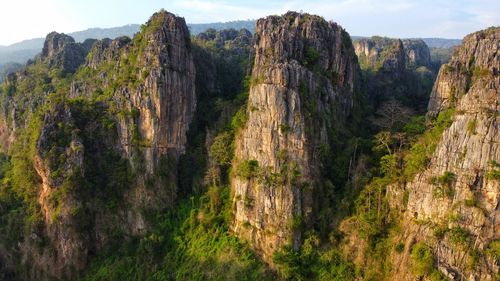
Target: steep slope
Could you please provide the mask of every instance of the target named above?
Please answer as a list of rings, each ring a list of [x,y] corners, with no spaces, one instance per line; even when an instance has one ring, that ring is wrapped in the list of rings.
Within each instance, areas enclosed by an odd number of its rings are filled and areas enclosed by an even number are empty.
[[[368,89],[369,95],[373,104],[377,107],[386,101],[391,99],[395,99],[405,105],[418,111],[423,111],[427,103],[428,95],[435,77],[435,75],[431,69],[430,52],[425,42],[421,40],[405,39],[404,40],[381,37],[373,37],[356,40],[354,46],[362,70],[363,70]]]
[[[282,16],[271,16],[257,22],[255,40],[255,59],[247,108],[247,121],[242,131],[237,136],[231,183],[233,194],[234,222],[231,229],[246,241],[271,264],[273,253],[288,243],[297,250],[301,243],[303,226],[311,226],[322,196],[322,189],[331,188],[321,180],[321,153],[326,153],[335,130],[341,128],[351,111],[357,75],[357,66],[349,35],[339,26],[316,16],[290,12]]]
[[[356,200],[356,212],[341,223],[340,230],[344,233],[342,244],[344,255],[358,266],[361,278],[372,280],[497,280],[499,275],[498,204],[500,188],[499,180],[498,113],[499,99],[499,27],[484,30],[466,36],[449,63],[442,66],[432,92],[427,116],[414,118],[401,129],[385,131],[374,136],[373,151],[382,151],[374,155],[379,162],[379,166]]]
[[[9,78],[9,93],[3,101],[5,129],[2,133],[5,153],[9,151],[13,143],[20,144],[13,151],[13,170],[20,164],[36,171],[28,186],[18,185],[18,174],[11,175],[15,193],[27,193],[30,199],[23,199],[30,207],[35,224],[27,220],[31,234],[26,234],[20,248],[24,279],[55,279],[72,280],[78,277],[87,266],[90,258],[113,245],[114,240],[143,234],[151,228],[149,214],[172,207],[176,199],[177,185],[177,165],[180,155],[185,152],[186,135],[196,107],[195,84],[195,72],[188,29],[183,19],[163,11],[153,15],[133,41],[125,38],[77,43],[68,35],[53,33],[48,35],[42,55],[25,70]]]
[[[348,34],[338,25],[313,15],[291,12],[258,20],[255,38],[247,29],[209,30],[191,38],[184,20],[162,10],[154,15],[133,38],[123,37],[77,43],[70,35],[49,33],[42,54],[21,70],[7,76],[0,93],[0,280],[276,280],[436,280],[451,279],[498,280],[499,267],[498,213],[500,160],[498,144],[499,28],[492,28],[468,35],[449,63],[441,68],[432,92],[427,115],[409,119],[398,101],[419,111],[431,76],[429,51],[423,40],[361,39],[354,48]],[[357,59],[361,61],[373,104],[366,106],[362,88],[362,78]],[[390,122],[378,132],[367,119],[378,121]],[[385,108],[396,110],[371,117],[372,109]]]
[[[357,56],[360,57],[360,64],[367,66],[370,65],[375,68],[388,67],[392,67],[396,70],[400,70],[417,66],[428,66],[430,63],[430,51],[424,41],[420,40],[402,39],[404,40],[386,38],[384,37],[374,37],[370,38],[360,39],[354,42],[354,46]]]
[[[499,213],[500,185],[498,175],[500,154],[499,139],[499,102],[500,80],[498,73],[500,62],[498,54],[500,46],[500,28],[491,28],[467,36],[448,64],[444,65],[441,69],[434,87],[429,104],[429,116],[434,116],[442,112],[453,110],[455,113],[450,127],[444,131],[426,169],[415,176],[414,180],[405,187],[409,191],[406,218],[412,224],[417,221],[426,223],[410,229],[405,233],[406,237],[429,244],[438,262],[439,269],[451,277],[458,278],[472,278],[478,280],[495,280],[499,271],[498,260],[486,254],[488,246],[498,239],[499,226],[497,221]],[[440,235],[434,235],[438,231]]]

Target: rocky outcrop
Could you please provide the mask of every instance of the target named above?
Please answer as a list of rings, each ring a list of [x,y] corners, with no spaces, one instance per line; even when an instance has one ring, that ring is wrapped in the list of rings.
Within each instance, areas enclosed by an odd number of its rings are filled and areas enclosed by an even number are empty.
[[[354,46],[361,69],[365,71],[368,91],[371,100],[376,108],[385,101],[390,99],[394,99],[401,103],[418,111],[424,111],[428,100],[428,94],[436,75],[431,71],[430,53],[429,49],[423,40],[406,39],[402,40],[375,36],[375,37],[356,40]]]
[[[55,92],[57,87],[51,84],[52,77],[48,72],[50,69],[54,74],[61,75],[72,75],[80,66],[84,64],[86,56],[96,41],[93,39],[88,39],[81,43],[76,43],[72,37],[61,33],[53,32],[47,35],[42,52],[35,61],[31,61],[21,70],[14,73],[10,73],[6,80],[3,91],[8,95],[3,96],[1,101],[0,134],[0,150],[3,152],[8,152],[15,141],[16,137],[16,129],[23,129],[28,124],[25,124],[29,117],[39,106],[45,102],[49,93]],[[39,68],[36,73],[29,71],[36,63]],[[18,83],[25,85],[18,88]],[[76,95],[68,95],[74,97]]]
[[[428,107],[428,115],[435,116],[441,111],[451,105],[456,105],[457,100],[464,96],[470,89],[474,81],[484,76],[493,75],[493,77],[498,77],[500,66],[497,51],[499,47],[498,38],[498,28],[491,28],[480,32],[474,33],[467,36],[463,39],[461,47],[456,49],[454,54],[449,62],[440,69],[436,82],[432,91]]]
[[[48,96],[45,92],[30,96],[28,102],[22,103],[28,96],[14,90],[12,99],[3,104],[5,113],[16,112],[18,106],[30,113],[38,106],[45,106],[34,151],[34,159],[30,159],[40,180],[34,184],[36,198],[35,207],[41,209],[41,223],[20,245],[21,262],[27,269],[22,278],[29,280],[77,280],[88,266],[90,258],[103,250],[120,234],[121,238],[143,234],[152,228],[147,214],[173,207],[177,194],[177,167],[179,158],[185,151],[188,130],[196,108],[195,71],[189,32],[184,20],[164,11],[154,14],[134,40],[124,37],[113,40],[87,41],[81,44],[74,43],[71,37],[55,33],[49,34],[43,53],[35,65],[45,71],[60,70],[69,72],[68,78],[75,79],[64,86],[58,85],[58,94]],[[34,129],[38,116],[24,115]],[[10,132],[0,130],[2,142],[9,142]],[[46,89],[54,89],[50,79],[44,79]],[[84,63],[81,58],[89,51],[91,52]],[[18,73],[23,80],[27,74]],[[78,74],[70,76],[75,69]],[[4,128],[14,128],[8,124]],[[35,136],[35,130],[29,134]]]
[[[327,146],[330,131],[344,122],[350,112],[353,102],[353,96],[358,70],[349,36],[341,27],[316,16],[291,12],[281,16],[271,16],[257,21],[255,37],[255,60],[252,72],[252,82],[247,107],[247,123],[237,136],[232,180],[234,220],[231,229],[240,237],[246,240],[268,263],[272,263],[272,253],[289,243],[295,250],[300,246],[302,227],[312,223],[320,195],[316,193],[321,182],[320,169],[320,151]]]
[[[406,39],[402,41],[406,55],[406,61],[409,67],[422,66],[430,66],[431,62],[430,51],[428,47],[424,41],[420,39]]]
[[[115,59],[119,59],[119,55],[123,47],[127,46],[131,41],[130,37],[123,36],[112,40],[108,38],[103,39],[97,41],[93,44],[88,57],[86,61],[85,65],[93,69],[97,69],[99,65],[105,62],[111,63]]]
[[[206,31],[198,34],[196,37],[197,40],[213,42],[216,48],[225,48],[239,51],[241,53],[248,49],[250,47],[252,39],[252,34],[248,30],[244,28],[238,31],[234,29],[226,29],[218,31],[214,29],[209,29]]]
[[[487,254],[487,247],[494,239],[498,241],[500,186],[498,175],[500,156],[499,98],[500,80],[498,73],[500,62],[498,55],[500,44],[500,28],[490,28],[467,36],[448,64],[441,67],[429,104],[429,117],[433,117],[446,110],[455,113],[450,127],[444,131],[426,169],[418,174],[405,187],[409,195],[405,215],[405,226],[404,239],[410,244],[415,241],[423,241],[431,247],[439,268],[445,275],[470,280],[497,280],[499,269],[498,260]],[[400,261],[396,272],[402,276],[406,275],[410,262]]]
[[[75,43],[75,40],[70,36],[64,34],[60,34],[56,32],[52,32],[47,35],[41,55],[42,57],[50,59],[53,58],[59,53],[64,50],[64,47],[69,44],[74,43]]]
[[[74,39],[70,36],[53,32],[46,36],[46,38],[41,55],[42,60],[47,61],[50,67],[59,67],[63,72],[70,73],[74,73],[79,66],[84,63],[86,55],[89,50],[90,41],[86,41],[86,43],[75,43]]]
[[[411,68],[421,66],[430,66],[430,50],[422,39],[406,39],[402,40],[376,36],[371,38],[365,38],[354,41],[355,52],[360,59],[360,64],[366,67],[370,66],[376,68],[382,68],[389,71],[392,70],[398,70],[400,71],[406,68]]]
[[[184,153],[187,140],[186,134],[189,128],[196,106],[195,81],[195,68],[191,51],[190,35],[184,20],[166,12],[161,12],[153,15],[147,24],[147,28],[140,34],[140,39],[135,39],[137,43],[128,51],[131,56],[138,54],[136,66],[138,87],[123,86],[118,88],[114,94],[114,99],[121,105],[125,113],[119,123],[119,141],[127,159],[132,159],[131,163],[134,169],[142,170],[137,189],[132,190],[128,197],[135,207],[130,209],[131,225],[137,225],[136,232],[142,232],[144,218],[140,211],[144,209],[162,209],[173,205],[177,192],[177,164],[180,155]],[[155,179],[152,183],[150,179]]]
[[[96,69],[101,62],[111,59],[110,54],[110,45],[112,42],[112,40],[108,38],[104,38],[104,39],[99,40],[94,43],[90,51],[89,56],[86,61],[86,66],[87,66],[93,69]]]
[[[31,271],[26,274],[32,278],[46,278],[38,269],[46,267],[47,263],[51,264],[51,268],[45,268],[44,273],[59,279],[75,279],[86,266],[89,251],[93,248],[90,242],[90,233],[81,230],[88,226],[81,224],[77,217],[82,215],[77,212],[84,212],[82,198],[78,198],[76,190],[83,188],[77,180],[84,178],[84,146],[76,131],[73,119],[69,108],[60,104],[45,115],[43,127],[37,145],[37,153],[34,160],[34,167],[41,179],[41,189],[39,193],[39,201],[44,219],[44,234],[34,233],[24,242],[22,249],[26,262],[30,263]],[[51,246],[39,249],[36,245],[46,238]]]

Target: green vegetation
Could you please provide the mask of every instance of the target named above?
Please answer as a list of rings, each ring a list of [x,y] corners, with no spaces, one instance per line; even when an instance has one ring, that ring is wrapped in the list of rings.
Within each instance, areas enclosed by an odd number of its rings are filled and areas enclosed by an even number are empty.
[[[234,172],[238,176],[246,179],[250,179],[254,177],[258,176],[259,168],[259,166],[258,161],[254,160],[242,160],[237,166]]]
[[[273,276],[257,259],[250,251],[246,245],[240,243],[237,238],[228,233],[227,228],[230,216],[229,186],[217,187],[218,200],[206,195],[184,200],[176,207],[176,211],[158,214],[152,218],[156,228],[146,235],[135,238],[130,242],[116,249],[108,249],[109,254],[102,256],[92,263],[90,272],[83,280],[87,281],[108,280],[230,280],[272,280]],[[210,206],[218,206],[216,211]]]
[[[456,245],[461,246],[465,246],[468,244],[469,240],[469,233],[464,229],[460,227],[454,227],[449,230],[450,240],[450,241]]]
[[[491,168],[491,170],[487,172],[486,178],[490,180],[500,180],[500,163],[494,160],[492,160],[490,164]]]
[[[453,172],[446,171],[444,174],[438,177],[432,177],[430,181],[431,181],[431,184],[435,185],[435,187],[433,191],[433,195],[439,198],[448,197],[452,197],[454,193],[452,186],[456,178],[456,176]]]
[[[315,234],[310,233],[298,251],[293,250],[291,246],[287,246],[281,250],[274,253],[273,260],[277,267],[279,274],[287,280],[347,280],[353,280],[355,276],[355,270],[353,265],[344,259],[342,255],[337,249],[333,248],[325,251],[320,249],[320,242],[318,238]]]
[[[289,126],[286,124],[281,124],[279,127],[281,133],[284,134],[288,133],[291,130],[290,126]]]
[[[248,87],[262,82],[262,77],[247,78],[250,53],[244,50],[234,50],[227,44],[219,47],[214,40],[193,39],[194,43],[188,45],[196,59],[197,110],[188,133],[186,152],[176,167],[176,157],[165,152],[158,158],[159,175],[145,178],[146,188],[157,185],[163,188],[177,188],[176,204],[170,209],[141,210],[151,228],[141,235],[125,234],[123,230],[110,229],[105,249],[97,254],[91,253],[91,267],[82,280],[275,280],[279,278],[290,280],[381,280],[390,276],[392,268],[388,255],[411,251],[412,271],[421,279],[445,280],[436,267],[431,248],[421,242],[406,250],[399,218],[410,200],[410,191],[401,189],[399,200],[390,201],[388,190],[402,187],[427,166],[443,132],[453,121],[454,109],[444,110],[433,120],[427,120],[399,101],[386,110],[376,102],[373,109],[366,105],[363,90],[355,89],[355,111],[347,117],[347,125],[335,124],[327,131],[328,143],[313,143],[314,157],[320,160],[318,167],[320,181],[305,182],[301,169],[284,148],[278,152],[279,172],[252,159],[234,159],[234,142],[246,124],[248,115],[260,109],[247,104]],[[83,203],[69,211],[79,233],[87,236],[94,226],[97,212],[103,212],[105,216],[117,217],[125,210],[123,194],[145,173],[143,152],[151,146],[150,140],[141,138],[137,123],[140,113],[128,103],[126,92],[138,90],[152,74],[142,58],[152,33],[162,26],[162,17],[154,17],[135,38],[128,51],[120,54],[120,63],[103,63],[94,70],[83,66],[72,77],[38,62],[26,68],[27,78],[10,77],[1,90],[0,102],[3,107],[12,99],[23,106],[14,118],[26,123],[10,155],[0,155],[0,237],[7,248],[15,249],[20,240],[33,233],[41,237],[40,247],[46,247],[38,198],[40,180],[33,166],[37,152],[51,169],[50,177],[60,184],[48,199],[54,211],[54,222],[64,215],[64,206],[72,196]],[[270,272],[245,243],[237,239],[228,229],[233,219],[229,177],[231,173],[246,180],[255,179],[269,187],[291,185],[304,194],[314,188],[316,219],[307,233],[304,217],[298,215],[284,224],[291,230],[302,235],[303,243],[287,246],[273,254],[278,273]],[[320,122],[334,122],[339,108],[331,107],[323,114],[318,100],[326,95],[302,81],[299,88],[307,134],[317,133]],[[352,231],[364,259],[365,267],[357,267],[342,253],[344,229],[339,233],[341,221],[352,223]],[[317,74],[319,85],[329,80],[337,87],[340,73],[316,70],[321,54],[314,47],[306,48],[302,63]],[[433,226],[436,239],[447,239],[455,245],[464,247],[471,243],[471,236],[463,227]],[[39,142],[41,128],[46,125],[58,105],[71,112],[71,122],[53,122],[46,146]],[[436,197],[452,196],[456,175],[448,171],[430,180],[436,187]],[[116,147],[118,121],[125,121],[131,134],[130,159],[125,159]],[[72,79],[90,89],[88,95],[71,99],[67,94]],[[82,167],[72,168],[65,152],[71,149],[83,153]],[[499,243],[495,240],[490,243],[485,252],[488,257],[499,259]],[[238,196],[249,212],[256,205],[254,196]],[[486,177],[490,180],[499,180],[499,164],[494,162]],[[481,257],[482,253],[474,249],[469,252],[472,267]],[[374,111],[379,122],[375,129],[365,121]],[[346,32],[342,30],[342,45],[350,48],[351,42]],[[278,124],[279,131],[285,135],[292,129],[286,124]],[[478,207],[477,199],[473,198],[463,202],[467,207]],[[359,56],[362,67],[369,68],[367,58]],[[470,133],[475,132],[476,122],[466,126]],[[382,68],[383,60],[374,64],[376,72]],[[484,71],[477,70],[473,76],[482,78]],[[394,87],[394,97],[405,87]],[[243,226],[252,229],[251,221],[244,221]],[[210,79],[215,83],[209,87],[205,82]],[[389,56],[390,49],[380,55]],[[461,220],[457,212],[454,220]]]
[[[454,109],[450,108],[441,112],[432,124],[432,127],[417,139],[410,149],[408,154],[404,155],[405,167],[403,174],[407,179],[411,179],[417,172],[422,170],[428,163],[432,154],[434,151],[436,146],[439,141],[443,131],[449,127],[453,121]]]
[[[486,249],[486,255],[496,260],[500,259],[500,240],[496,239],[496,240],[491,241]]]
[[[487,69],[480,68],[478,67],[474,67],[472,71],[472,78],[473,80],[485,78],[489,77],[491,74],[489,70]]]
[[[445,235],[448,231],[449,230],[447,226],[446,226],[439,225],[434,228],[433,233],[434,237],[439,240],[443,239]]]
[[[434,258],[429,247],[423,243],[418,243],[412,246],[411,254],[413,270],[417,275],[424,276],[430,274],[434,267]]]
[[[425,116],[416,116],[410,119],[410,121],[404,125],[403,130],[405,133],[412,137],[420,135],[424,133],[426,128],[425,121]]]
[[[447,280],[445,276],[443,276],[439,270],[434,265],[435,261],[434,257],[430,249],[425,243],[420,242],[413,245],[411,252],[412,265],[412,269],[415,274],[419,276],[427,276],[430,280],[434,281],[438,281],[442,280],[443,281]]]
[[[320,56],[319,52],[314,48],[312,47],[308,47],[306,50],[305,57],[304,55],[304,60],[303,64],[306,66],[310,67],[312,66],[319,60]]]
[[[403,243],[400,243],[396,244],[394,248],[397,253],[401,253],[404,251],[405,245]]]
[[[447,75],[448,74],[452,72],[453,70],[454,72],[454,67],[448,64],[445,64],[443,67],[443,73]]]
[[[426,121],[424,116],[415,116],[407,119],[405,124],[394,126],[390,118],[379,120],[382,124],[387,124],[386,129],[372,135],[371,150],[364,153],[371,159],[373,169],[367,170],[372,176],[363,181],[364,187],[355,200],[354,213],[351,218],[356,225],[355,231],[368,244],[363,251],[368,261],[368,266],[359,269],[359,275],[369,280],[381,280],[391,275],[391,263],[386,258],[391,251],[402,252],[405,245],[397,242],[401,239],[401,228],[398,224],[401,214],[398,209],[390,207],[387,195],[388,186],[398,189],[406,183],[412,180],[415,175],[425,169],[443,132],[450,126],[453,120],[454,110],[449,109],[441,112],[435,119]],[[434,268],[434,262],[430,248],[424,245],[418,244],[411,249],[415,275],[428,276],[431,280],[444,280],[442,274]],[[435,182],[440,186],[451,187],[456,175],[449,172],[436,178]],[[410,195],[408,190],[403,190],[401,198],[402,211],[406,208]],[[436,230],[435,234],[438,239],[442,239],[447,229],[442,232]],[[391,110],[387,112],[395,112]]]
[[[466,129],[469,134],[476,134],[475,129],[476,129],[477,121],[478,120],[474,119],[468,121]]]
[[[233,140],[234,136],[229,132],[226,131],[216,136],[213,143],[210,148],[209,153],[209,157],[214,160],[215,160],[218,165],[230,165],[232,160],[233,154]]]
[[[289,228],[294,231],[300,231],[304,230],[304,226],[305,226],[304,220],[302,216],[295,216],[289,223]]]

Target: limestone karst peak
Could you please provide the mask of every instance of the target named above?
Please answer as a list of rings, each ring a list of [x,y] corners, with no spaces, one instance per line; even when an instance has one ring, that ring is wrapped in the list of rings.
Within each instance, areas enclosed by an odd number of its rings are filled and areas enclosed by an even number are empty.
[[[71,43],[75,43],[75,40],[70,36],[63,33],[51,32],[46,37],[44,45],[42,52],[42,57],[47,58],[52,58],[58,53],[63,50],[66,45]]]

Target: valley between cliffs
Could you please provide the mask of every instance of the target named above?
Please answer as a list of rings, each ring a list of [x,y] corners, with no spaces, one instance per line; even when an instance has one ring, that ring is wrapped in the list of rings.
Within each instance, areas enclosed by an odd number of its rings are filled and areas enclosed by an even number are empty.
[[[254,35],[245,29],[208,30],[192,37],[183,18],[162,10],[151,17],[134,36],[77,42],[70,36],[55,32],[48,34],[42,52],[18,71],[8,74],[0,89],[0,280],[498,280],[500,267],[499,214],[500,183],[499,114],[500,28],[493,27],[467,35],[446,64],[436,65],[424,41],[375,37],[355,40],[338,24],[310,14],[293,12],[257,20]]]

